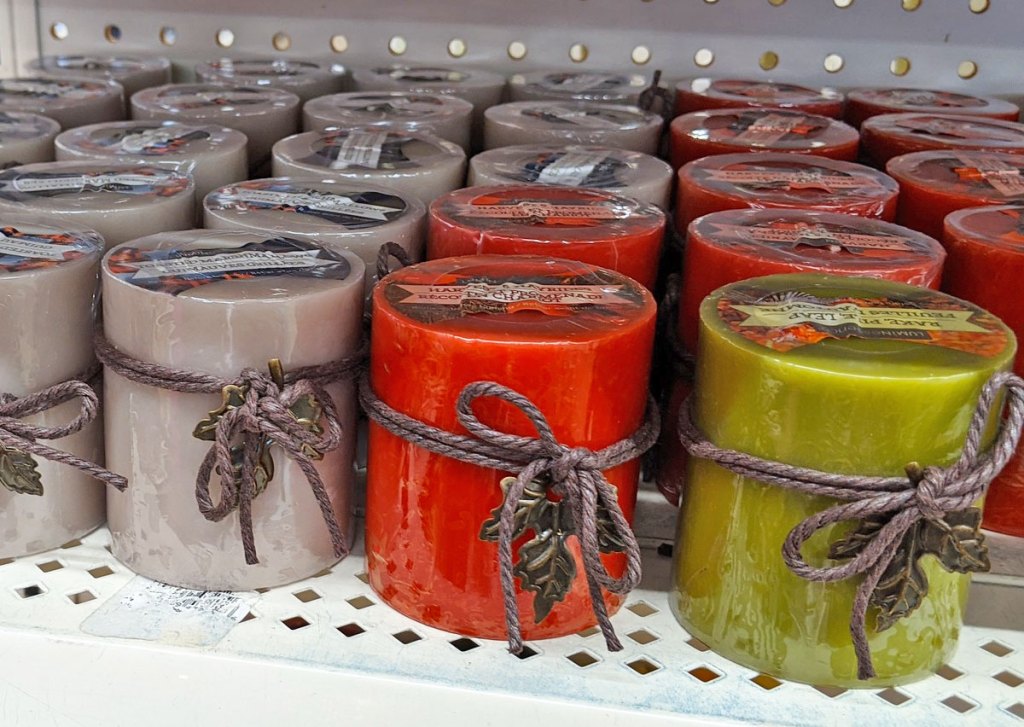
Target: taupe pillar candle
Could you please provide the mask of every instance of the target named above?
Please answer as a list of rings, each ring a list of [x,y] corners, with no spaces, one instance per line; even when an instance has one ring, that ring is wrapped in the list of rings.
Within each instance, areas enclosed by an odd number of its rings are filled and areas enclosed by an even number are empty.
[[[383,130],[370,127],[298,134],[282,140],[273,146],[273,176],[326,178],[379,185],[407,197],[417,197],[427,206],[438,196],[463,186],[466,166],[466,155],[462,148],[452,143],[427,134]]]
[[[266,371],[269,360],[279,358],[286,370],[332,362],[356,354],[361,339],[364,265],[356,256],[266,234],[196,230],[137,239],[109,251],[102,266],[105,335],[117,349],[142,361],[234,379],[246,366]],[[166,583],[204,590],[240,590],[281,585],[311,576],[337,560],[317,502],[300,468],[278,446],[271,446],[274,473],[266,488],[252,503],[257,565],[245,563],[237,511],[219,522],[208,522],[196,507],[196,473],[212,443],[192,436],[195,426],[223,404],[220,394],[186,394],[134,383],[108,370],[105,377],[107,465],[128,478],[128,491],[107,493],[113,555],[135,572]],[[355,385],[352,381],[330,384],[328,390],[339,410],[344,436],[341,446],[316,462],[340,525],[351,539],[353,502],[356,405]],[[212,495],[219,498],[219,485],[212,486]]]
[[[295,94],[281,89],[251,86],[211,84],[172,84],[144,90],[131,98],[132,119],[176,120],[185,123],[206,123],[227,126],[247,135],[250,169],[258,169],[269,161],[272,146],[279,140],[298,131],[300,99]]]
[[[87,55],[49,55],[30,61],[29,68],[32,72],[41,76],[60,77],[73,77],[112,80],[122,85],[126,99],[142,89],[171,82],[171,64],[168,58],[162,57]]]
[[[60,125],[50,118],[36,114],[0,111],[0,167],[38,162],[45,162],[54,160],[54,139],[60,131]]]
[[[5,343],[0,349],[0,392],[17,396],[30,394],[87,373],[93,364],[92,331],[97,304],[98,272],[104,242],[98,234],[83,227],[43,221],[40,217],[14,215],[0,211],[0,335]],[[0,557],[8,558],[49,550],[87,533],[101,524],[105,518],[104,486],[78,470],[34,456],[43,495],[16,493],[0,485]],[[97,420],[79,432],[46,444],[94,462],[103,463],[102,423]],[[73,400],[24,420],[42,426],[62,426],[78,416],[80,403]]]
[[[495,106],[485,112],[484,142],[487,149],[513,145],[535,143],[600,145],[657,155],[663,122],[661,117],[632,106],[570,101],[522,101]]]
[[[82,127],[61,133],[55,141],[57,160],[84,160],[153,163],[172,162],[189,166],[194,179],[197,205],[205,195],[223,185],[246,179],[248,175],[247,152],[247,137],[240,132],[221,125],[154,120],[113,122]]]
[[[221,58],[197,64],[195,68],[197,79],[202,82],[219,82],[244,85],[268,86],[282,89],[294,93],[304,102],[317,97],[345,91],[349,75],[340,66],[306,60],[275,58],[239,59]]]
[[[192,228],[195,217],[194,185],[190,175],[166,168],[125,163],[81,162],[51,162],[16,167],[0,172],[0,212],[32,215],[35,219],[83,225],[100,232],[108,248],[141,235]]]
[[[382,91],[333,94],[309,101],[303,107],[304,130],[311,131],[371,126],[377,128],[410,132],[425,132],[459,145],[468,152],[470,147],[473,107],[471,103],[458,97],[400,91]]]
[[[378,251],[385,242],[393,242],[403,247],[414,261],[422,261],[425,238],[425,206],[416,197],[404,197],[383,188],[355,182],[307,179],[274,178],[247,181],[223,187],[204,199],[204,226],[210,229],[241,230],[316,242],[334,250],[348,250],[360,257],[371,272],[364,277],[367,290],[372,287]]]
[[[470,161],[467,186],[492,185],[516,185],[532,183],[562,186],[599,188],[657,205],[666,211],[669,207],[673,173],[670,165],[656,157],[643,153],[596,146],[518,145],[492,149],[476,155]]]
[[[120,84],[112,81],[63,78],[30,77],[26,78],[0,79],[0,111],[18,111],[45,115],[59,123],[63,129],[107,121],[121,120],[125,118],[124,92]]]
[[[550,71],[538,71],[512,75],[508,81],[510,101],[539,100],[574,100],[629,105],[636,105],[642,92],[650,85],[648,79],[639,74],[598,72]]]

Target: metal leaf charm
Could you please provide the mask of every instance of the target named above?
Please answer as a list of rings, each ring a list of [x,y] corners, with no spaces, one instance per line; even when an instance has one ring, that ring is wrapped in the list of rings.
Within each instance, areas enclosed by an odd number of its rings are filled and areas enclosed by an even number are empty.
[[[241,406],[244,402],[246,388],[234,385],[227,385],[222,390],[222,404],[218,409],[210,411],[207,418],[200,421],[193,430],[193,437],[206,441],[214,441],[217,424],[226,412]]]
[[[35,460],[31,455],[18,449],[5,447],[0,444],[0,484],[12,492],[39,496],[43,495],[43,487]]]
[[[529,530],[545,529],[550,528],[553,521],[553,509],[558,507],[558,504],[547,499],[545,486],[540,483],[533,483],[535,487],[527,486],[519,500],[514,512],[513,540],[520,538]],[[484,522],[479,538],[489,542],[499,542],[499,528],[502,505],[493,510],[489,519]],[[510,487],[516,480],[511,477],[506,477],[499,483],[506,498]]]
[[[319,422],[323,413],[323,408],[313,395],[308,394],[301,397],[288,409],[297,422],[315,435],[323,434],[323,429]],[[303,444],[303,452],[312,459],[322,459],[324,454],[309,444]]]
[[[946,570],[959,573],[986,572],[991,568],[988,551],[984,536],[980,529],[983,512],[977,508],[970,508],[966,510],[950,513],[940,522],[927,521],[927,526],[922,534],[922,551],[935,555]]]
[[[547,617],[555,605],[565,599],[576,576],[576,563],[566,543],[568,535],[553,529],[536,531],[535,537],[519,547],[519,559],[514,571],[524,589],[535,593],[534,602],[534,622],[539,623]]]
[[[254,498],[264,492],[274,475],[275,468],[273,458],[270,451],[270,440],[262,437],[257,450],[256,465],[253,472],[254,486]],[[232,446],[230,451],[232,463],[232,475],[236,484],[240,484],[243,464],[244,450],[241,445]],[[218,467],[218,474],[221,474]]]

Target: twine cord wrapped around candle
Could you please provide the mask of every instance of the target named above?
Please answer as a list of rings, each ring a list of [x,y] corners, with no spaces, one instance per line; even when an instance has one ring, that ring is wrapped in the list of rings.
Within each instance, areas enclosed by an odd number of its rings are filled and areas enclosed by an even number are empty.
[[[907,477],[877,477],[829,473],[772,461],[714,445],[694,425],[689,401],[682,406],[678,423],[680,440],[691,456],[707,459],[741,476],[810,495],[828,497],[844,501],[802,521],[789,532],[782,549],[783,562],[796,575],[809,581],[836,582],[863,575],[853,603],[850,628],[858,664],[858,679],[865,680],[875,677],[866,630],[866,617],[870,599],[907,533],[922,522],[931,522],[948,529],[943,520],[951,514],[970,509],[1013,456],[1024,429],[1024,379],[1005,371],[992,376],[983,388],[959,459],[949,467],[909,467]],[[886,519],[854,557],[840,566],[816,567],[806,563],[800,549],[818,530],[843,522],[867,518]],[[982,453],[981,442],[994,407],[1006,390],[1006,416],[992,448]]]
[[[645,422],[632,436],[597,451],[559,444],[544,414],[528,397],[498,383],[485,381],[472,382],[461,391],[456,406],[457,419],[470,436],[453,433],[431,426],[391,408],[377,397],[364,374],[360,384],[360,401],[369,418],[392,434],[425,450],[471,464],[517,474],[505,494],[498,521],[498,558],[510,652],[520,654],[524,648],[515,589],[512,544],[514,537],[516,508],[525,491],[536,480],[545,478],[570,509],[578,538],[593,609],[609,649],[615,652],[623,648],[612,626],[600,590],[626,595],[639,584],[641,574],[640,547],[618,503],[616,490],[602,472],[642,456],[656,441],[660,430],[656,404],[650,398]],[[515,435],[499,431],[481,422],[472,410],[474,400],[484,397],[501,399],[526,415],[537,432],[537,437]],[[622,578],[613,578],[601,562],[598,528],[598,508],[607,513],[612,531],[624,546],[626,565]]]
[[[338,412],[325,386],[356,376],[365,359],[365,347],[353,356],[325,364],[293,369],[279,378],[250,368],[245,368],[237,379],[229,380],[205,373],[167,367],[137,360],[115,348],[100,334],[96,335],[95,346],[98,359],[113,372],[136,383],[182,393],[224,394],[225,405],[215,419],[208,420],[213,432],[213,442],[196,475],[196,499],[199,510],[207,520],[217,523],[237,508],[246,563],[251,565],[259,562],[255,548],[251,504],[258,493],[257,480],[261,450],[266,439],[279,446],[300,467],[312,490],[330,535],[335,557],[347,555],[348,547],[321,477],[313,462],[340,445],[342,432]],[[316,419],[311,426],[296,416],[293,410],[304,401],[315,403]],[[222,495],[218,503],[213,502],[210,492],[210,481],[214,470],[220,474]],[[241,444],[241,461],[232,461],[232,446],[240,438]],[[229,392],[234,392],[236,399],[228,406]]]

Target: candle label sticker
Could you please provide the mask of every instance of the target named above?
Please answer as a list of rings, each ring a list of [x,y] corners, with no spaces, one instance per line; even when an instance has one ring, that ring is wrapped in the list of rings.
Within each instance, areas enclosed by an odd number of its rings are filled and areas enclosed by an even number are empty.
[[[794,222],[784,218],[754,225],[742,225],[711,223],[719,238],[759,243],[769,246],[794,250],[800,247],[811,247],[835,253],[866,254],[876,257],[897,257],[887,253],[905,253],[922,252],[927,249],[918,241],[917,245],[912,238],[905,236],[865,232],[856,228],[833,224]]]
[[[71,99],[78,99],[90,97],[98,92],[105,94],[113,93],[112,87],[102,83],[64,81],[49,79],[24,79],[20,80],[0,80],[0,102],[4,96],[21,97],[44,100]]]
[[[631,85],[629,78],[621,75],[563,72],[565,73],[548,73],[536,85],[550,90],[574,93],[617,90],[621,87]]]
[[[788,167],[778,166],[768,166],[752,163],[732,165],[728,168],[702,170],[709,182],[722,183],[753,191],[768,190],[819,190],[830,193],[875,191],[884,189],[882,183],[873,176],[866,174],[851,174],[833,170],[824,166],[815,166],[810,163]]]
[[[513,164],[503,164],[495,168],[505,178],[519,182],[547,184],[561,186],[619,189],[625,187],[626,183],[620,178],[619,173],[629,168],[629,164],[609,154],[611,152],[560,151],[556,152],[544,152],[523,158]]]
[[[829,339],[895,340],[942,347],[986,357],[998,356],[1008,345],[1008,334],[996,317],[970,304],[940,293],[924,290],[914,296],[867,298],[844,297],[824,298],[798,292],[768,294],[760,287],[739,285],[731,288],[717,303],[718,315],[732,331],[753,342],[775,351],[786,352]]]
[[[132,196],[151,196],[168,197],[189,190],[190,177],[171,170],[149,167],[138,167],[128,171],[100,171],[87,173],[31,172],[19,172],[15,169],[0,174],[0,198],[16,201],[41,197],[48,198],[85,193],[114,193]]]
[[[162,107],[171,109],[184,110],[204,109],[220,107],[230,111],[232,107],[260,105],[274,102],[279,94],[273,93],[268,89],[242,87],[220,88],[214,86],[200,87],[171,88],[163,90],[158,98]]]
[[[205,203],[209,210],[238,210],[245,211],[272,210],[316,217],[349,229],[365,229],[377,227],[399,218],[407,211],[407,204],[401,197],[384,193],[368,191],[338,192],[324,192],[294,183],[275,180],[257,180],[226,187],[211,193]]]
[[[995,244],[1024,252],[1024,207],[986,207],[973,208],[970,213],[959,217],[957,228],[968,236],[972,243]]]
[[[403,149],[406,144],[416,142],[437,149],[435,145],[421,139],[386,131],[352,131],[345,130],[326,133],[311,145],[312,155],[297,160],[299,163],[336,169],[356,168],[378,170],[394,170],[418,168],[422,165],[406,156]]]
[[[817,136],[827,129],[829,124],[827,120],[796,113],[777,112],[769,113],[752,111],[738,114],[734,122],[727,127],[711,130],[711,139],[718,140],[731,139],[755,146],[769,146],[783,142],[804,141]]]
[[[593,227],[612,221],[625,219],[639,215],[634,206],[603,200],[591,203],[554,202],[538,200],[480,198],[466,204],[453,204],[447,211],[454,217],[472,220],[506,221],[514,224],[559,227]]]
[[[1021,175],[1021,166],[1009,163],[996,155],[990,154],[955,151],[952,155],[963,165],[953,168],[957,178],[971,186],[978,187],[988,187],[1005,197],[1014,197],[1024,195],[1024,179]]]
[[[911,89],[873,89],[862,92],[866,100],[899,106],[912,107],[958,108],[975,108],[989,105],[983,98],[949,92]]]
[[[624,107],[622,111],[612,109],[563,107],[551,104],[542,106],[532,107],[525,107],[520,112],[522,116],[539,120],[551,125],[560,126],[572,125],[592,129],[600,129],[607,130],[629,128],[635,128],[645,121],[639,114],[631,113]]]
[[[815,100],[823,96],[814,90],[791,84],[766,82],[762,83],[733,80],[717,80],[712,82],[708,90],[713,93],[737,96],[749,99],[763,99],[781,101]]]
[[[366,94],[337,100],[334,104],[339,113],[348,116],[358,115],[371,117],[373,120],[412,119],[435,115],[443,112],[445,103],[442,98],[425,95]]]
[[[47,123],[47,118],[33,115],[16,116],[0,111],[0,143],[13,139],[35,139],[52,133],[57,130]]]
[[[351,265],[342,255],[310,243],[287,238],[275,238],[234,247],[142,249],[129,246],[120,247],[106,259],[106,264],[113,275],[129,283],[146,289],[175,295],[207,284],[231,280],[246,280],[269,276],[314,278],[341,280],[347,279],[351,272]]]
[[[184,151],[193,141],[205,141],[211,139],[211,133],[204,129],[188,126],[154,126],[140,125],[135,127],[121,128],[99,129],[80,142],[80,147],[96,151],[102,151],[120,155],[164,156]]]
[[[891,123],[895,128],[909,131],[914,135],[920,135],[964,141],[993,142],[1004,142],[1024,145],[1024,132],[991,123],[980,117],[972,120],[947,118],[939,116],[913,116],[896,118]]]
[[[89,233],[58,232],[39,230],[21,230],[11,226],[0,226],[0,271],[9,272],[17,272],[51,267],[103,250],[103,240],[97,235]]]
[[[394,80],[415,83],[442,83],[446,82],[455,83],[463,82],[469,78],[469,74],[451,69],[435,67],[408,67],[392,68],[384,67],[374,69],[374,73],[387,76]]]

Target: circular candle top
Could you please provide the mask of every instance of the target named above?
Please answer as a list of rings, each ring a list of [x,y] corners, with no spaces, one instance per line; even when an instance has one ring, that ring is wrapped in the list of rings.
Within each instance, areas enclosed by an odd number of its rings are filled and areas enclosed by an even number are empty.
[[[137,57],[90,55],[51,55],[32,60],[28,67],[43,74],[106,78],[116,81],[127,79],[139,73],[165,73],[169,77],[171,70],[170,59],[163,57]]]
[[[717,109],[692,112],[675,118],[671,124],[671,133],[689,137],[696,141],[705,141],[737,146],[737,151],[765,149],[769,150],[808,151],[839,145],[855,144],[859,137],[858,132],[848,125],[828,117],[781,109],[752,108],[748,109]]]
[[[283,158],[292,164],[309,167],[311,174],[318,174],[320,169],[366,171],[379,171],[389,176],[410,173],[455,159],[465,159],[465,152],[458,145],[421,132],[414,133],[370,127],[351,129],[340,129],[323,132],[306,132],[287,137],[274,145],[274,154]]]
[[[966,371],[992,370],[993,358],[1010,366],[1016,347],[1014,335],[999,319],[975,305],[937,291],[885,280],[797,273],[756,278],[725,286],[712,293],[701,305],[701,323],[734,344],[811,369],[844,375],[918,378],[961,375]]]
[[[591,132],[605,130],[621,131],[635,129],[660,128],[663,122],[661,117],[632,106],[576,101],[519,101],[490,107],[485,113],[486,118],[499,123],[563,133],[570,139],[574,133],[581,131]]]
[[[441,67],[395,64],[388,66],[354,70],[353,77],[360,88],[391,88],[407,90],[415,90],[456,95],[463,90],[470,88],[480,88],[501,87],[505,86],[505,77],[495,73],[473,69],[458,69]]]
[[[1020,111],[1015,104],[997,98],[981,97],[944,91],[904,88],[855,89],[847,94],[847,101],[866,104],[888,110],[890,113],[903,112],[912,112],[938,114],[1015,115]]]
[[[103,277],[122,285],[129,285],[156,295],[185,297],[216,302],[261,304],[268,299],[280,300],[326,291],[340,284],[361,286],[365,268],[361,260],[347,252],[331,250],[314,243],[255,232],[227,232],[204,230],[191,230],[157,234],[124,243],[111,249],[103,259]]]
[[[939,115],[924,113],[901,113],[874,116],[865,121],[861,128],[862,135],[893,139],[909,151],[956,148],[992,151],[1005,151],[1024,152],[1024,124],[977,116],[961,115]]]
[[[759,153],[755,154],[728,154],[702,158],[684,165],[679,172],[680,184],[693,185],[743,199],[751,207],[802,207],[813,206],[817,208],[844,207],[857,203],[882,205],[900,191],[897,182],[883,173],[862,165],[819,157],[779,153]]]
[[[665,226],[665,215],[657,206],[595,189],[559,187],[539,185],[491,186],[471,187],[453,191],[436,199],[430,206],[431,217],[448,225],[530,241],[547,242],[569,240],[575,242],[602,242],[619,237],[655,232]]]
[[[691,222],[687,234],[699,238],[703,244],[739,255],[750,256],[767,261],[824,268],[831,265],[841,266],[844,271],[871,276],[876,271],[929,261],[940,263],[945,257],[945,251],[937,241],[921,233],[884,221],[852,215],[813,211],[780,209],[758,210],[745,209],[710,213]]]
[[[218,120],[224,117],[255,116],[296,108],[300,102],[298,96],[282,89],[268,87],[211,83],[196,84],[170,84],[146,89],[133,95],[131,99],[132,106],[152,113],[179,114],[185,118]]]
[[[736,105],[783,108],[799,108],[803,106],[827,103],[841,103],[844,96],[833,88],[813,89],[792,84],[750,80],[698,78],[677,83],[677,92],[698,94],[717,101],[729,102]]]
[[[430,127],[433,123],[467,115],[473,111],[472,104],[457,97],[406,91],[341,93],[324,96],[308,101],[302,109],[307,121],[311,119],[322,127],[344,127],[372,125],[384,125],[409,131]]]
[[[418,199],[401,197],[388,190],[360,183],[308,179],[272,178],[246,181],[222,187],[207,195],[203,203],[206,213],[252,228],[287,236],[288,232],[303,233],[350,233],[365,230],[383,230],[397,222],[422,218],[426,209]]]
[[[508,79],[512,100],[544,98],[612,103],[626,103],[635,104],[640,94],[649,84],[644,75],[616,73],[557,71],[538,71],[522,74],[514,74]]]
[[[387,276],[374,290],[374,314],[401,318],[411,324],[454,334],[503,343],[526,340],[564,345],[567,341],[584,342],[605,337],[612,333],[650,324],[657,309],[651,294],[632,279],[616,272],[580,262],[528,256],[513,257],[482,255],[439,259],[406,267]]]
[[[98,233],[85,227],[72,224],[39,222],[38,216],[11,214],[0,212],[0,276],[5,277],[13,274],[55,267],[68,262],[87,258],[98,260],[104,249],[104,240]]]
[[[223,126],[181,123],[174,121],[150,121],[138,120],[96,124],[80,127],[61,133],[56,140],[56,146],[71,153],[118,158],[183,160],[213,150],[244,149],[247,143],[246,135]]]
[[[36,139],[54,136],[60,132],[60,125],[55,121],[39,114],[0,111],[0,149],[7,142]]]
[[[944,223],[947,238],[968,240],[973,244],[999,248],[1024,257],[1024,205],[1005,205],[968,208],[955,211],[947,216]]]
[[[886,164],[886,171],[902,184],[925,188],[941,193],[953,194],[977,199],[979,205],[987,203],[996,204],[1017,200],[1024,200],[1024,157],[1004,153],[957,150],[941,150],[910,153],[893,158]]]
[[[344,76],[347,72],[345,68],[339,64],[324,64],[311,61],[280,58],[237,59],[220,58],[195,65],[196,77],[203,82],[221,82],[251,85],[281,87],[286,89],[329,81]]]
[[[119,99],[123,98],[123,90],[120,84],[113,81],[51,78],[35,77],[28,78],[0,79],[0,110],[11,111],[24,111],[46,115],[47,111],[54,112],[65,111],[85,102],[115,97]]]
[[[141,207],[152,203],[154,199],[194,194],[194,187],[191,175],[168,168],[127,163],[81,162],[48,162],[20,166],[0,171],[0,202],[15,202],[26,205],[33,210],[58,209],[62,211],[92,210],[112,207]]]
[[[598,188],[612,190],[621,190],[637,183],[647,182],[661,178],[670,179],[673,170],[667,163],[648,154],[602,146],[515,145],[488,150],[474,156],[470,161],[471,169],[486,169],[489,176],[497,176],[513,184],[535,183],[561,186]]]

